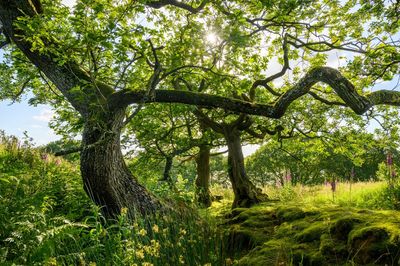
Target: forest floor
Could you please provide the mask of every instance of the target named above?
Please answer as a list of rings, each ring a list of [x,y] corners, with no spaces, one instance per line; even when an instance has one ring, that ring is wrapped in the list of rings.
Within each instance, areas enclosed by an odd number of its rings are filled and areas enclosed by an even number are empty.
[[[233,258],[234,263],[240,265],[398,265],[400,256],[400,212],[384,208],[396,203],[387,193],[385,182],[366,182],[353,184],[341,184],[334,193],[326,186],[305,187],[301,186],[289,186],[278,189],[270,187],[265,189],[272,197],[271,201],[253,207],[249,209],[239,208],[229,211],[229,194],[225,193],[227,200],[213,203],[211,211],[227,234],[227,248]]]

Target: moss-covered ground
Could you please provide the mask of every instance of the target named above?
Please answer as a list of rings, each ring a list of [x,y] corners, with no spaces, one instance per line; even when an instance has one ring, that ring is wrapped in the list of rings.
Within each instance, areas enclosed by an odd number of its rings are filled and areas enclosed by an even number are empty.
[[[248,209],[235,209],[224,216],[222,223],[228,238],[228,248],[237,265],[398,265],[400,256],[400,211],[359,209],[329,204],[316,206],[283,202],[270,202]]]

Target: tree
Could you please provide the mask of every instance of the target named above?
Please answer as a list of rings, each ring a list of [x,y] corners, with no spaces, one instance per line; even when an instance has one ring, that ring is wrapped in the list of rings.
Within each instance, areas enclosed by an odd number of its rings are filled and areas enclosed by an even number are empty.
[[[361,115],[375,105],[400,105],[400,92],[382,89],[365,95],[364,90],[380,79],[390,80],[398,73],[399,51],[398,42],[391,39],[399,30],[398,6],[394,3],[388,2],[371,3],[350,1],[341,5],[336,1],[238,1],[193,1],[193,6],[184,1],[167,0],[147,1],[79,0],[73,12],[61,6],[60,1],[41,0],[9,0],[0,2],[0,20],[3,34],[1,46],[6,50],[6,60],[1,66],[1,97],[17,98],[29,89],[46,101],[47,96],[55,92],[58,102],[68,102],[80,115],[84,128],[82,133],[81,170],[86,192],[107,216],[114,217],[122,207],[129,207],[131,215],[152,213],[169,208],[137,182],[126,166],[120,148],[121,131],[137,111],[127,108],[133,104],[138,112],[141,106],[152,102],[189,104],[203,108],[219,108],[232,112],[278,119],[282,117],[293,102],[306,94],[327,104],[346,106]],[[179,77],[188,77],[192,80],[200,80],[202,76],[220,87],[214,91],[208,90],[198,93],[193,91],[172,89],[171,81]],[[326,51],[334,49],[358,54],[340,71],[326,66]],[[283,52],[282,71],[266,78],[264,72],[273,55]],[[306,61],[304,69],[293,68],[290,79],[277,89],[273,82],[289,73],[290,59]],[[212,46],[204,45],[203,36],[206,31],[213,31],[221,37],[210,38]],[[230,98],[234,90],[236,94],[247,93],[247,100]],[[260,53],[264,46],[269,46],[264,53]],[[262,100],[274,98],[272,103]],[[147,23],[138,23],[144,18]],[[327,84],[330,89],[318,84]],[[370,34],[366,38],[363,32]]]

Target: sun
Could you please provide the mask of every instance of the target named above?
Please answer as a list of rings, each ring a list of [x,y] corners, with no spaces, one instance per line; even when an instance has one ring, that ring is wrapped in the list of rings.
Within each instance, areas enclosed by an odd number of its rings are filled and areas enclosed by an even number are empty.
[[[214,45],[218,43],[218,37],[215,33],[211,32],[210,32],[206,34],[206,41],[209,43]]]

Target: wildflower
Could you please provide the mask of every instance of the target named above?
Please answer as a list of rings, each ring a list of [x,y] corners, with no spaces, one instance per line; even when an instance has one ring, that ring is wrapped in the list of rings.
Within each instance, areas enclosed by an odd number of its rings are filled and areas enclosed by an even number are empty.
[[[42,161],[47,162],[48,162],[49,158],[48,159],[48,154],[44,153],[43,152],[40,156]]]
[[[145,229],[141,229],[138,233],[139,235],[144,236],[148,233],[147,232]]]
[[[154,224],[153,228],[152,226],[153,232],[158,233],[159,232],[159,228],[157,224]]]
[[[337,191],[336,190],[336,180],[334,180],[330,182],[331,186],[332,193],[333,192]]]
[[[52,257],[50,257],[47,261],[47,265],[51,266],[55,265],[53,266],[57,265],[57,261],[56,258]]]
[[[148,262],[144,262],[143,261],[142,266],[153,266],[153,264]]]
[[[96,262],[91,262],[90,261],[89,266],[96,266]]]
[[[292,178],[291,175],[290,171],[288,171],[285,176],[285,181],[288,183],[290,183]]]
[[[185,263],[184,259],[182,255],[179,256],[179,261],[181,264],[185,264]]]
[[[55,163],[57,166],[61,165],[61,160],[60,159],[57,159],[56,158]]]
[[[393,158],[391,153],[388,153],[387,156],[387,165],[390,166],[393,164]]]
[[[126,216],[127,212],[128,212],[128,208],[124,207],[122,208],[121,209],[121,214],[122,216]]]
[[[140,259],[144,259],[144,255],[145,257],[143,249],[139,249],[141,250],[137,250],[135,253],[136,257]]]
[[[187,233],[185,229],[180,229],[180,234],[182,235],[186,235],[186,233]]]

